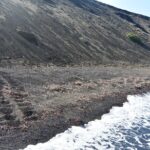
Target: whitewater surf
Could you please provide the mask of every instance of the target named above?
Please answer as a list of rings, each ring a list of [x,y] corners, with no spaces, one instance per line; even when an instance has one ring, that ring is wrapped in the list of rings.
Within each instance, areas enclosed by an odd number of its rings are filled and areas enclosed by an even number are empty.
[[[150,148],[150,94],[143,95],[129,96],[127,98],[128,102],[124,103],[122,107],[114,107],[109,111],[111,112],[102,116],[101,120],[92,121],[82,127],[78,127],[74,126],[63,133],[57,135],[46,143],[42,143],[35,145],[31,145],[27,146],[24,150],[107,150],[149,150]]]

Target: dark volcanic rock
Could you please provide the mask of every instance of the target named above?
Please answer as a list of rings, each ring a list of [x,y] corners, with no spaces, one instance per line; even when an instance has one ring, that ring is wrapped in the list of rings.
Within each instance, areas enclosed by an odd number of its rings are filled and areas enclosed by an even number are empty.
[[[33,62],[40,62],[52,63],[62,65],[69,64],[92,63],[96,64],[105,63],[111,63],[115,61],[132,62],[130,63],[143,62],[149,62],[150,53],[149,48],[150,50],[150,30],[149,26],[150,22],[150,18],[148,17],[136,14],[130,12],[115,8],[93,0],[6,0],[0,2],[0,62],[7,59],[15,61],[19,60]],[[136,33],[142,40],[143,45],[132,42],[126,35],[131,32],[132,33]]]

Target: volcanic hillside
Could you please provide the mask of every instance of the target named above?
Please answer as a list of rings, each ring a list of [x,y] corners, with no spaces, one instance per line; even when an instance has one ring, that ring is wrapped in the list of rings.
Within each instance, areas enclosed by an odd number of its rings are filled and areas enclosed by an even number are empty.
[[[2,0],[0,3],[0,62],[11,62],[52,63],[57,65],[90,63],[97,64],[118,62],[141,63],[148,63],[150,56],[150,18],[145,16],[118,9],[96,1],[94,0]]]

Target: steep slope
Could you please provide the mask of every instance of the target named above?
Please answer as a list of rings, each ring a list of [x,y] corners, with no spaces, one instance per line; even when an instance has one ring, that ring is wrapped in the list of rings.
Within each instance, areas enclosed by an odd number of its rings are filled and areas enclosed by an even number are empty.
[[[1,62],[8,61],[21,61],[53,63],[57,65],[87,63],[111,63],[117,61],[130,62],[132,63],[149,62],[150,54],[150,18],[148,17],[132,13],[122,10],[91,0],[5,0],[0,2],[0,58]],[[132,40],[133,37],[129,37],[128,34],[136,35],[137,41]]]

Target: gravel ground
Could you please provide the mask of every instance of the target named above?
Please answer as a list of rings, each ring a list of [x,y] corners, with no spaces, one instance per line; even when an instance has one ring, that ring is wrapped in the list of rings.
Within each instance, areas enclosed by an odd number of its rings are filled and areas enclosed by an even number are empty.
[[[150,66],[106,66],[74,67],[38,66],[21,66],[4,67],[0,67],[0,149],[5,150],[13,150],[26,147],[29,144],[35,144],[40,142],[44,142],[50,139],[50,138],[63,131],[72,125],[82,125],[94,119],[99,119],[103,114],[108,112],[112,106],[121,106],[126,100],[126,96],[129,94],[139,94],[147,92],[150,90]]]

